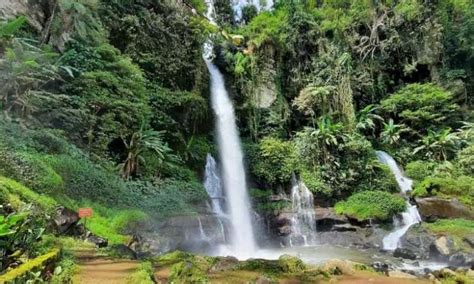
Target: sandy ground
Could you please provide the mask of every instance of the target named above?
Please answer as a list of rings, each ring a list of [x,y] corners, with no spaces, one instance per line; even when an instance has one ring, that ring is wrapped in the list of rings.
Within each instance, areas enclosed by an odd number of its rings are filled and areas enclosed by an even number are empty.
[[[126,283],[126,278],[138,268],[139,262],[128,260],[116,260],[99,255],[93,250],[83,250],[75,253],[78,259],[79,269],[80,269],[74,280],[74,283],[81,284],[119,284]]]

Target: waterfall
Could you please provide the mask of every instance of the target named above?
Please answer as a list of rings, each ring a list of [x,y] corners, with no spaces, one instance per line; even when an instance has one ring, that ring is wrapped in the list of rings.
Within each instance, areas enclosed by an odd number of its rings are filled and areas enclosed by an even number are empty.
[[[294,214],[291,220],[292,231],[289,237],[290,246],[294,246],[295,242],[302,243],[307,246],[314,241],[314,235],[316,231],[316,224],[314,208],[314,199],[313,195],[305,185],[303,182],[297,180],[293,174],[292,181],[291,197],[292,203],[292,210]]]
[[[222,166],[223,187],[226,195],[226,207],[231,226],[230,231],[230,249],[233,254],[240,258],[246,258],[250,257],[254,254],[256,247],[256,243],[253,231],[249,198],[247,191],[245,172],[243,162],[243,156],[240,144],[239,135],[235,120],[235,116],[233,106],[226,90],[223,76],[216,66],[211,62],[212,52],[212,44],[206,43],[204,58],[210,73],[211,83],[211,99],[212,107],[215,113],[220,159]],[[208,9],[207,17],[212,21],[214,18],[214,9],[212,0],[207,0]]]
[[[222,190],[221,181],[218,174],[217,165],[215,160],[211,154],[207,154],[205,170],[204,186],[208,194],[211,199],[213,212],[219,215],[223,214],[222,204],[223,198],[223,194]]]
[[[207,239],[207,237],[204,231],[204,230],[200,217],[197,217],[198,221],[199,229],[200,233],[200,237],[202,241],[203,240]]]
[[[406,233],[411,226],[420,222],[421,222],[421,218],[417,209],[416,205],[411,205],[406,196],[406,193],[412,190],[412,186],[413,182],[412,180],[403,175],[401,168],[397,165],[396,161],[388,154],[382,151],[377,151],[376,153],[380,161],[388,166],[395,177],[399,188],[401,193],[405,196],[407,205],[407,210],[402,213],[402,218],[401,222],[398,218],[394,217],[395,230],[391,232],[391,233],[384,237],[383,242],[383,248],[386,250],[395,250],[399,245],[400,240],[402,236]]]

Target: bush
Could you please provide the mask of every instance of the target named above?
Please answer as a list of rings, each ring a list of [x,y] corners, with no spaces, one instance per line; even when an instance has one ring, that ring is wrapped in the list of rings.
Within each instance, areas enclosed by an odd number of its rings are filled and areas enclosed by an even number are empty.
[[[390,220],[396,214],[403,212],[406,208],[406,201],[400,196],[381,191],[365,191],[354,194],[345,201],[341,201],[336,204],[335,209],[338,214],[344,214],[362,221],[372,219],[376,219],[384,221]]]
[[[474,145],[471,145],[458,152],[457,157],[457,162],[460,169],[463,174],[474,176]]]
[[[461,202],[469,206],[474,206],[474,177],[468,176],[448,177],[442,176],[430,176],[418,184],[415,188],[412,193],[413,196],[418,197],[437,196],[443,198],[450,198],[454,197],[458,198]]]
[[[38,206],[44,210],[48,212],[53,212],[57,206],[56,201],[49,197],[35,192],[15,181],[4,177],[0,176],[0,201],[6,203],[11,203],[15,208],[19,209],[23,203],[32,203]]]
[[[252,159],[252,170],[255,175],[263,179],[270,184],[285,183],[289,181],[293,172],[297,171],[298,165],[298,156],[295,148],[292,142],[284,141],[270,137],[266,137],[260,141],[256,155]]]
[[[14,150],[0,147],[0,174],[12,178],[41,193],[57,194],[62,192],[64,185],[61,176],[56,173],[54,169],[45,162],[44,156],[34,152],[15,152]]]
[[[413,161],[406,165],[405,170],[406,175],[416,181],[421,181],[432,174],[437,165],[436,163],[432,162],[417,160],[419,161]]]
[[[132,284],[138,283],[147,284],[151,284],[156,283],[152,280],[153,278],[153,268],[151,263],[149,262],[143,262],[136,271],[127,278],[127,283]]]
[[[385,111],[393,113],[401,119],[401,121],[411,128],[421,133],[426,133],[427,129],[434,127],[441,128],[451,126],[451,121],[458,121],[455,116],[457,115],[458,106],[452,102],[452,94],[440,87],[434,84],[420,84],[416,83],[405,86],[397,92],[381,102],[381,106]]]

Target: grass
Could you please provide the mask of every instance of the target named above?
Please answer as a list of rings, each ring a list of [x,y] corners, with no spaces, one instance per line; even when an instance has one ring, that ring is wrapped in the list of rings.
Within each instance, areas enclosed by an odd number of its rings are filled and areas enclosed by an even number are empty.
[[[27,187],[11,179],[0,176],[0,199],[12,204],[12,206],[17,208],[21,206],[21,203],[32,203],[37,205],[41,208],[46,211],[51,212],[56,208],[58,204],[53,198],[46,196],[42,194],[38,194]]]
[[[130,284],[140,283],[143,284],[152,284],[154,283],[152,279],[153,275],[153,268],[151,263],[149,262],[143,262],[136,271],[127,278],[127,283]]]
[[[37,269],[39,269],[44,266],[44,264],[51,260],[55,258],[59,255],[59,249],[54,249],[49,252],[36,258],[32,259],[28,261],[16,268],[11,270],[4,274],[0,276],[0,283],[4,283],[11,282],[20,281],[17,283],[21,283],[23,277],[30,271]]]
[[[462,219],[440,219],[433,223],[427,223],[423,225],[430,231],[435,234],[442,235],[446,235],[450,237],[454,240],[455,246],[461,249],[466,249],[470,251],[470,246],[466,244],[462,241],[465,237],[474,236],[474,221]]]

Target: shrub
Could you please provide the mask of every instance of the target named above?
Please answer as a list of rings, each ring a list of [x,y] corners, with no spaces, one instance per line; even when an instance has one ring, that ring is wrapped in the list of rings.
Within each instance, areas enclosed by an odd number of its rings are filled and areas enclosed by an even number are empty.
[[[440,87],[434,84],[420,84],[416,83],[405,86],[397,92],[381,102],[381,106],[385,111],[393,113],[401,119],[401,121],[413,129],[420,132],[425,133],[428,128],[435,127],[450,126],[449,121],[456,121],[455,117],[458,106],[452,102],[452,94]]]
[[[450,198],[454,197],[458,198],[461,202],[469,206],[474,206],[474,177],[468,176],[449,177],[443,176],[433,176],[425,179],[416,186],[412,193],[413,196],[418,197],[434,196],[438,196],[442,198]]]
[[[407,176],[415,180],[416,181],[421,181],[432,174],[437,164],[433,162],[423,161],[419,160],[417,161],[413,161],[406,165],[405,170]]]
[[[300,178],[311,192],[316,193],[318,193],[327,196],[331,196],[332,192],[331,188],[323,182],[319,176],[319,173],[314,171],[302,170],[300,173]]]
[[[384,221],[390,220],[394,214],[402,213],[406,208],[406,203],[404,199],[397,195],[393,195],[387,192],[379,191],[365,191],[354,194],[345,201],[341,201],[336,204],[335,209],[338,214],[344,214],[362,221],[372,219],[378,219]]]
[[[133,284],[136,283],[151,284],[156,283],[152,280],[153,278],[153,268],[151,263],[149,262],[143,262],[136,271],[127,278],[127,283]]]
[[[64,184],[61,176],[56,173],[54,169],[45,162],[44,156],[34,152],[16,152],[12,149],[0,148],[0,174],[12,178],[21,182],[27,186],[41,193],[57,194],[62,192]]]
[[[252,158],[252,169],[254,174],[271,184],[282,183],[288,182],[290,180],[292,173],[296,171],[298,167],[298,156],[295,148],[292,142],[284,141],[269,137],[267,137],[262,139],[258,146],[257,154]]]
[[[32,203],[37,205],[44,210],[51,212],[55,209],[57,205],[56,201],[49,197],[35,192],[15,181],[4,177],[0,176],[0,201],[5,202],[11,203],[14,207],[18,208],[22,205],[17,202]]]
[[[471,145],[458,152],[457,157],[457,162],[460,169],[463,174],[474,176],[474,145]]]

